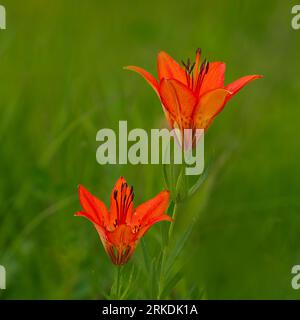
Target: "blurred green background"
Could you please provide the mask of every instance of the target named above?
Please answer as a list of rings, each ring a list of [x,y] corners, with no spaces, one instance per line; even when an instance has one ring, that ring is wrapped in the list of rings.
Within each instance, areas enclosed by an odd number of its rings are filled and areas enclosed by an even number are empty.
[[[0,30],[0,141],[1,145],[0,170],[0,263],[7,268],[7,290],[0,292],[0,298],[9,299],[102,299],[108,294],[113,280],[114,269],[104,251],[92,224],[72,215],[80,208],[77,196],[77,185],[81,183],[108,204],[109,195],[117,178],[122,174],[135,188],[137,205],[164,189],[161,166],[100,166],[96,161],[96,133],[101,127],[117,128],[119,120],[128,120],[129,128],[141,127],[147,130],[165,125],[164,115],[156,95],[140,77],[121,68],[130,64],[142,66],[156,75],[156,54],[163,49],[178,60],[194,57],[195,48],[201,47],[209,61],[220,60],[227,63],[226,84],[246,74],[263,73],[264,79],[255,81],[242,90],[216,119],[206,135],[205,149],[215,157],[208,180],[194,197],[180,206],[173,241],[177,240],[196,216],[198,220],[176,263],[182,267],[183,278],[166,293],[166,298],[244,299],[299,298],[300,292],[291,288],[291,267],[300,263],[299,170],[300,149],[299,140],[299,68],[300,32],[291,28],[291,8],[296,2],[282,1],[155,1],[126,1],[75,0],[29,1],[1,0],[7,11],[7,31]],[[143,263],[142,246],[138,246],[136,253],[126,268],[136,268],[130,298],[154,298],[148,285],[152,281]],[[156,225],[144,238],[153,259],[159,250],[160,225]]]

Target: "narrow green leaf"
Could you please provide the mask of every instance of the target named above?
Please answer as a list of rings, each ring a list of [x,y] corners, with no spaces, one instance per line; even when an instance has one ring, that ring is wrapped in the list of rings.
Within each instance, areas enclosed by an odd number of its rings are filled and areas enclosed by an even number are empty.
[[[128,279],[128,283],[125,290],[124,290],[123,294],[122,294],[120,299],[123,300],[127,298],[129,292],[130,292],[133,276],[134,272],[135,268],[134,270],[134,265],[132,265],[131,271]]]
[[[153,300],[156,297],[157,287],[158,284],[156,270],[156,260],[155,257],[152,261],[151,268],[151,275],[150,280],[151,278],[151,293]]]
[[[162,293],[161,298],[168,297],[171,290],[175,288],[179,281],[183,278],[183,274],[182,270],[180,270],[167,280],[166,283],[165,287]]]
[[[185,168],[186,167],[182,166],[180,173],[177,180],[176,187],[176,200],[179,201],[183,201],[185,198],[187,194],[187,184],[185,172]]]
[[[162,164],[163,174],[164,179],[165,183],[167,189],[170,189],[170,184],[167,170],[167,166],[166,164]]]
[[[150,251],[148,251],[146,243],[144,238],[142,238],[141,241],[141,245],[143,253],[144,260],[145,266],[147,273],[150,273],[151,264],[150,261],[150,257],[148,253]]]
[[[193,221],[189,226],[185,232],[183,234],[177,241],[175,247],[170,256],[167,262],[166,267],[166,273],[167,275],[175,262],[177,258],[181,252],[193,229],[195,222]]]
[[[205,181],[208,175],[209,168],[207,168],[199,177],[194,185],[189,189],[188,193],[188,197],[190,197],[195,193],[198,191],[198,190],[202,185]]]

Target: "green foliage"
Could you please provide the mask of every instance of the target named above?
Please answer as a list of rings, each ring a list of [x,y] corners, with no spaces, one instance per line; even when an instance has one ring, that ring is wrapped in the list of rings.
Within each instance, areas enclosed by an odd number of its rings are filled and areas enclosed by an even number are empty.
[[[204,55],[211,61],[223,60],[227,63],[226,84],[246,74],[259,73],[266,77],[250,84],[231,100],[209,129],[205,137],[205,153],[213,153],[215,158],[203,184],[189,199],[178,206],[176,222],[166,255],[164,284],[160,294],[166,298],[188,299],[253,298],[299,298],[299,293],[290,287],[291,267],[300,263],[299,210],[299,133],[298,126],[300,81],[297,70],[299,66],[300,32],[290,28],[291,4],[284,1],[183,1],[106,1],[92,0],[84,1],[56,0],[45,2],[38,0],[20,1],[2,0],[7,10],[7,30],[0,31],[0,140],[1,144],[0,169],[0,264],[7,268],[7,291],[0,291],[0,299],[105,299],[117,295],[111,290],[115,277],[115,270],[105,253],[95,230],[88,221],[72,216],[80,208],[77,196],[77,185],[81,183],[108,204],[109,195],[117,178],[122,174],[136,189],[136,205],[152,197],[164,188],[164,175],[159,165],[136,165],[100,166],[96,161],[96,133],[101,127],[117,128],[119,120],[127,119],[129,128],[139,127],[148,130],[166,125],[159,101],[148,85],[138,76],[121,70],[123,66],[134,64],[156,73],[155,59],[158,50],[165,50],[178,60],[193,57],[196,47],[202,47]],[[162,222],[147,233],[132,259],[122,272],[118,298],[156,298],[158,294],[163,240],[160,228],[168,229],[167,222]]]

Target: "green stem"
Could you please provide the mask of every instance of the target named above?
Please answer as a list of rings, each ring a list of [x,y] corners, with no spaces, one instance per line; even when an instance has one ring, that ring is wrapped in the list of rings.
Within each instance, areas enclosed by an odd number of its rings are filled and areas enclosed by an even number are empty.
[[[166,276],[165,271],[166,257],[171,237],[172,237],[175,222],[178,206],[177,192],[176,188],[181,175],[184,169],[184,167],[182,167],[179,175],[175,180],[175,167],[174,163],[170,163],[170,184],[168,183],[169,181],[165,181],[166,183],[170,188],[170,189],[174,204],[172,215],[173,220],[170,225],[169,228],[168,232],[166,236],[166,242],[162,250],[162,255],[160,268],[159,273],[160,273],[158,291],[157,299],[161,299],[165,284],[165,280]],[[166,173],[165,167],[164,169],[164,173]],[[167,175],[165,174],[165,180]]]
[[[168,232],[167,242],[163,249],[162,256],[162,258],[160,270],[160,276],[159,283],[158,294],[157,299],[161,299],[161,296],[164,288],[165,276],[165,270],[166,255],[170,240],[173,232],[177,210],[178,207],[177,202],[174,202],[174,206],[172,216],[173,221],[172,222],[170,225]]]
[[[168,244],[169,242],[169,241],[171,238],[173,231],[176,217],[177,213],[178,206],[177,202],[174,202],[174,206],[172,216],[173,221],[172,222],[170,225],[168,235]]]
[[[121,284],[120,286],[121,278],[121,272],[122,266],[117,266],[116,269],[117,267],[116,274],[116,300],[119,300],[121,295],[120,293],[121,289]]]
[[[160,271],[160,275],[158,291],[157,300],[161,299],[161,295],[163,291],[164,283],[164,269],[166,253],[166,247],[164,247],[162,254],[162,259]]]

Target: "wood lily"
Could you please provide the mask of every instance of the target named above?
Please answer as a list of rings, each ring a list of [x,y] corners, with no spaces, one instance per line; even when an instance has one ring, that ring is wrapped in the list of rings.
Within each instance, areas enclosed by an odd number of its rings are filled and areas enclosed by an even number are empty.
[[[240,90],[251,81],[263,77],[260,75],[251,75],[245,76],[225,86],[224,84],[225,68],[225,63],[221,62],[209,62],[204,59],[201,63],[201,50],[197,48],[195,60],[193,64],[188,58],[187,62],[182,62],[183,66],[180,65],[165,52],[159,52],[157,62],[158,80],[145,70],[136,66],[128,66],[124,69],[132,70],[140,74],[151,86],[159,97],[168,121],[171,128],[179,128],[182,133],[184,129],[207,129],[214,119],[222,110],[227,102]]]
[[[122,265],[128,262],[134,251],[138,242],[150,228],[154,224],[160,221],[172,221],[171,217],[165,214],[169,203],[169,191],[161,191],[157,196],[142,204],[135,208],[133,205],[134,196],[133,187],[129,187],[125,180],[122,176],[116,183],[110,198],[110,209],[109,212],[105,204],[86,190],[83,186],[79,186],[79,198],[83,211],[76,212],[75,216],[83,216],[90,220],[94,225],[99,235],[106,252],[109,256],[112,262],[117,265]]]

